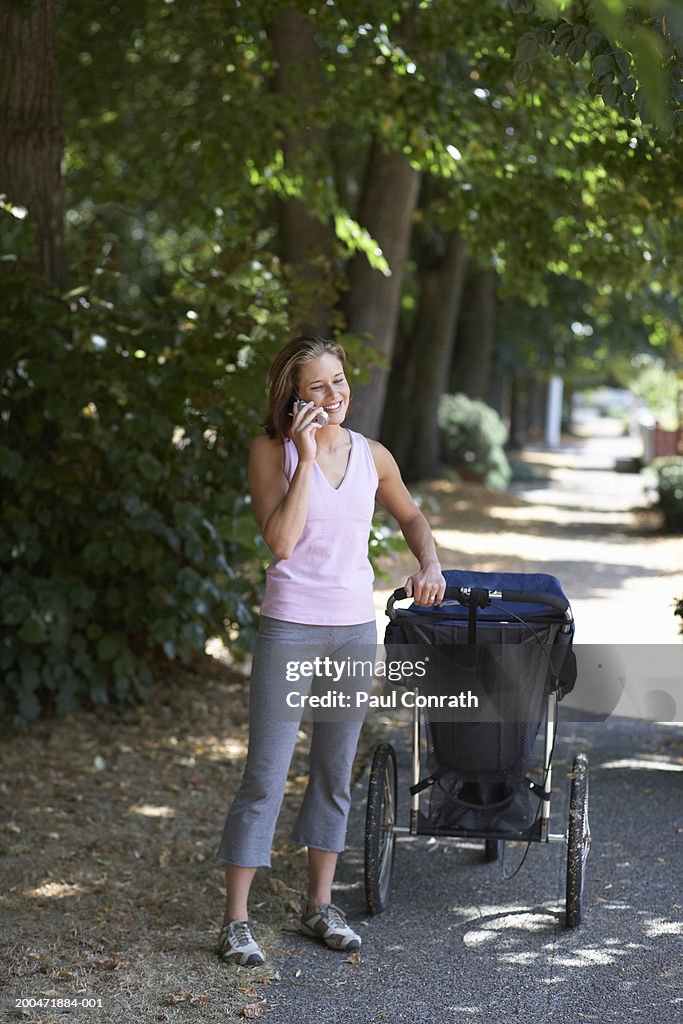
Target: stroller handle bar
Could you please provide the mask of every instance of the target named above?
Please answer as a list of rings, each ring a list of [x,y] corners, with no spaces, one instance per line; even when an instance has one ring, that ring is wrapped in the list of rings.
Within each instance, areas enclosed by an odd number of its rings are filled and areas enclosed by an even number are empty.
[[[488,594],[487,606],[496,600],[513,603],[543,604],[563,614],[567,622],[573,622],[573,617],[568,600],[560,595],[531,591],[506,590],[491,590],[483,592]],[[445,590],[444,600],[453,599],[464,605],[469,606],[471,593],[474,588],[449,586]],[[392,620],[395,616],[394,607],[395,603],[408,597],[404,588],[397,588],[388,599],[386,613]],[[442,604],[429,609],[426,605],[424,611],[431,611],[436,615],[443,614]],[[483,593],[478,589],[478,595]]]

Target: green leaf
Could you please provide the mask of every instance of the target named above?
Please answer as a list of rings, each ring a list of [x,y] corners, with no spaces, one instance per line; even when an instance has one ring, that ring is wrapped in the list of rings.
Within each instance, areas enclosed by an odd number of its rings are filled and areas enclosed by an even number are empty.
[[[8,479],[17,479],[21,472],[24,463],[21,455],[17,452],[9,449],[4,446],[0,448],[0,475]]]
[[[617,102],[617,109],[622,116],[628,119],[633,119],[636,113],[634,105],[628,95],[622,95]]]
[[[35,693],[22,691],[19,698],[18,705],[18,710],[20,715],[27,720],[31,721],[38,717],[40,713],[40,704]]]
[[[65,301],[73,300],[74,299],[85,295],[89,292],[90,288],[87,286],[83,285],[74,288],[65,293],[62,297]]]
[[[568,45],[574,37],[573,29],[573,25],[563,20],[555,29],[555,38],[560,44]]]
[[[112,546],[111,550],[117,561],[123,566],[129,566],[133,564],[135,559],[135,548],[133,544],[126,540],[117,540]]]
[[[588,33],[585,40],[586,46],[589,52],[594,55],[600,52],[607,44],[607,39],[601,32],[593,30]]]
[[[574,40],[569,46],[567,50],[567,54],[569,58],[573,63],[577,63],[584,57],[586,50],[584,43],[579,40]]]
[[[104,662],[110,662],[119,654],[122,648],[122,642],[120,638],[110,634],[102,637],[98,642],[96,646],[98,657]]]
[[[597,77],[609,74],[613,76],[617,69],[615,60],[612,56],[601,54],[594,58],[591,65],[593,73]]]
[[[538,41],[533,33],[526,33],[519,41],[516,48],[515,57],[516,61],[528,62],[532,61],[538,56],[541,51]]]
[[[156,482],[162,478],[164,471],[162,464],[152,455],[148,452],[144,452],[137,458],[137,466],[144,478],[149,481]]]
[[[18,632],[19,639],[25,643],[33,645],[45,643],[48,637],[47,631],[44,622],[34,615],[24,621]]]
[[[515,64],[513,78],[515,84],[520,85],[527,81],[530,77],[532,72],[532,65],[526,62],[520,62]]]
[[[340,241],[344,243],[350,252],[360,252],[365,255],[371,267],[385,274],[389,274],[390,270],[389,265],[380,247],[367,230],[345,212],[340,212],[335,215],[334,221],[336,236]]]
[[[631,61],[629,55],[623,50],[617,49],[614,55],[615,61],[620,72],[624,75],[628,75],[631,68]]]
[[[601,87],[601,95],[606,105],[611,106],[616,106],[619,100],[623,95],[619,87],[616,83],[609,83]]]

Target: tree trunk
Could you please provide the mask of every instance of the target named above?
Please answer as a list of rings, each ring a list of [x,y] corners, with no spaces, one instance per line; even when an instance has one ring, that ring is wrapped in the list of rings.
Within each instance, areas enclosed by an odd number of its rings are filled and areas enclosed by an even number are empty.
[[[4,192],[12,206],[26,207],[30,220],[36,225],[36,249],[34,269],[59,288],[64,290],[67,275],[65,245],[64,208],[63,140],[54,39],[54,13],[52,0],[41,0],[25,6],[0,0],[0,154],[0,193]]]
[[[379,436],[399,316],[404,267],[409,250],[414,212],[419,190],[420,175],[403,152],[384,152],[376,141],[372,147],[358,220],[379,245],[391,269],[391,276],[386,276],[370,267],[365,256],[361,254],[354,256],[349,265],[349,295],[346,307],[348,331],[354,334],[368,334],[373,348],[384,358],[387,367],[372,367],[368,383],[354,386],[353,405],[348,424],[373,439]]]
[[[330,177],[326,130],[317,126],[316,105],[321,93],[319,53],[312,21],[292,8],[279,10],[268,30],[276,62],[272,88],[280,97],[287,116],[281,128],[285,171],[292,176],[300,175],[310,185]],[[331,311],[337,296],[331,284],[334,235],[329,217],[314,211],[306,198],[289,197],[278,202],[279,239],[280,253],[291,288],[292,301],[291,310],[292,328],[296,333],[328,335]]]
[[[545,435],[548,394],[548,379],[535,377],[531,383],[529,391],[529,416],[527,437],[532,440],[537,441],[544,439]]]
[[[573,418],[574,405],[573,401],[575,391],[574,387],[570,384],[565,383],[563,399],[563,409],[561,429],[563,433],[572,434],[574,425]]]
[[[463,239],[455,229],[446,238],[438,254],[430,245],[428,260],[423,259],[419,275],[420,297],[414,332],[396,358],[389,382],[383,429],[383,437],[408,481],[437,477],[440,471],[440,439],[438,423],[439,400],[446,389],[447,373],[451,357],[462,294],[466,260]]]
[[[508,450],[519,451],[523,449],[527,441],[529,416],[529,378],[517,369],[512,376],[511,410],[508,446]]]
[[[449,392],[461,392],[472,398],[489,401],[491,363],[495,333],[496,303],[496,273],[491,267],[473,269],[467,276],[450,375]]]
[[[509,433],[511,416],[512,392],[513,385],[512,374],[509,369],[494,368],[492,370],[489,394],[490,404],[499,414]]]

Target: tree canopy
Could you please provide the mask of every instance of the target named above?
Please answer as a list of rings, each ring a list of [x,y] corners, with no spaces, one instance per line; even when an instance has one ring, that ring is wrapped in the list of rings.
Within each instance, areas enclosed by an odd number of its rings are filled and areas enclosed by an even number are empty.
[[[386,439],[411,478],[439,471],[437,405],[443,390],[478,377],[480,390],[496,369],[544,377],[560,370],[571,383],[626,375],[634,357],[653,357],[681,369],[679,223],[682,190],[676,136],[683,103],[681,6],[520,0],[330,0],[326,2],[122,0],[113,3],[0,0],[0,207],[3,364],[0,469],[9,497],[1,519],[2,662],[9,702],[25,719],[36,714],[47,691],[63,710],[76,700],[126,699],[138,688],[150,650],[188,658],[213,634],[249,642],[264,557],[246,497],[245,453],[261,419],[266,366],[276,349],[295,332],[311,330],[337,335],[352,356],[357,428]]]

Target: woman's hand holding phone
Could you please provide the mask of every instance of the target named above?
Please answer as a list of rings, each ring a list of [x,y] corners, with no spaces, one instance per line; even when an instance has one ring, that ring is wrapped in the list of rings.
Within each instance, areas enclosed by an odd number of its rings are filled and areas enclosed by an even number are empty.
[[[317,450],[317,444],[315,438],[315,434],[322,425],[320,413],[327,419],[327,414],[312,402],[307,402],[297,399],[293,405],[290,437],[296,446],[300,461],[312,461],[316,458]]]

